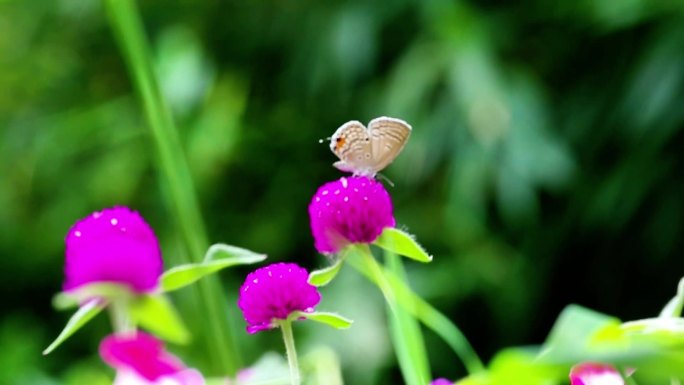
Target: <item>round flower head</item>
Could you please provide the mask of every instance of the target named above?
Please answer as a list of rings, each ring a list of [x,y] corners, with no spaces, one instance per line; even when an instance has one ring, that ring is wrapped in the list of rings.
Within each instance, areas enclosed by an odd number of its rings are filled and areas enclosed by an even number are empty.
[[[595,363],[583,363],[572,367],[570,374],[571,385],[624,385],[625,381],[616,369],[611,365]]]
[[[125,207],[115,207],[93,213],[72,226],[65,240],[66,244],[65,279],[63,290],[68,291],[90,283],[103,282],[124,284],[134,291],[139,293],[152,291],[156,288],[163,268],[161,254],[158,242],[152,229],[138,213]]]
[[[247,331],[252,334],[264,330],[271,329],[277,326],[274,320],[286,320],[294,311],[312,312],[314,307],[320,302],[321,297],[316,287],[308,283],[309,274],[305,269],[293,263],[277,263],[260,268],[249,274],[240,289],[238,304],[247,323]]]
[[[314,196],[309,206],[310,223],[316,249],[322,254],[335,253],[351,243],[370,243],[376,240],[385,227],[394,227],[395,223],[390,196],[382,184],[374,179],[362,176],[343,177],[339,180],[327,183],[320,187]]]
[[[139,332],[128,335],[110,335],[101,342],[99,349],[100,355],[106,363],[116,369],[117,373],[114,385],[204,385],[204,379],[198,371],[186,368],[184,364],[176,357],[165,351],[163,343],[151,335]]]
[[[429,384],[432,385],[453,385],[453,382],[450,381],[444,378],[439,378],[434,380]]]

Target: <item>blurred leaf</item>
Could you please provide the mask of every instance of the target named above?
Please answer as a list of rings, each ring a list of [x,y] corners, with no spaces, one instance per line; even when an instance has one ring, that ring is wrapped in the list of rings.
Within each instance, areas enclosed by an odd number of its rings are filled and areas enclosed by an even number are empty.
[[[558,384],[568,377],[569,367],[559,366],[554,366],[542,363],[536,360],[537,352],[532,349],[521,349],[506,349],[496,354],[493,359],[487,371],[474,374],[456,383],[459,385],[509,385],[513,379],[515,384],[526,385],[541,385]]]
[[[203,277],[214,273],[228,267],[239,265],[256,263],[265,260],[267,256],[234,246],[222,244],[214,244],[209,249],[206,254],[203,262],[194,264],[187,264],[174,267],[166,271],[160,278],[161,287],[164,292],[168,292],[182,288],[195,282]]]
[[[202,100],[207,90],[212,83],[214,72],[211,64],[205,56],[200,43],[192,30],[181,25],[165,29],[159,39],[157,47],[157,65],[161,90],[175,112],[181,115],[186,115],[194,109]]]
[[[53,306],[59,310],[63,310],[75,307],[84,302],[96,298],[107,304],[108,300],[132,298],[135,294],[130,290],[128,286],[122,284],[101,282],[95,283],[87,284],[71,290],[58,293],[53,298]]]
[[[684,277],[679,282],[676,296],[670,300],[662,310],[659,315],[659,317],[680,317],[682,314],[682,309],[684,306]]]
[[[339,272],[343,264],[343,258],[340,257],[335,260],[333,264],[325,268],[312,271],[309,276],[308,282],[313,285],[319,287],[324,286],[331,282]]]
[[[240,371],[234,381],[235,385],[290,385],[290,374],[287,362],[282,355],[272,352],[266,352],[252,365]],[[226,385],[225,378],[220,381],[220,385]]]
[[[294,319],[303,318],[327,325],[336,329],[346,329],[352,326],[353,321],[346,318],[340,315],[334,313],[326,312],[295,312],[292,316]]]
[[[590,347],[592,337],[603,329],[613,327],[619,327],[620,321],[617,319],[577,305],[569,305],[561,312],[543,346],[542,357],[551,362],[558,360],[561,362],[581,361]]]
[[[72,316],[67,323],[67,324],[59,335],[43,352],[44,356],[50,353],[78,330],[98,314],[101,312],[104,307],[101,303],[99,299],[93,299],[81,306]]]
[[[379,237],[373,242],[373,244],[393,253],[413,259],[422,262],[430,262],[432,258],[417,242],[413,236],[401,230],[395,228],[387,227],[383,231]]]
[[[428,359],[427,349],[418,318],[414,316],[411,310],[406,309],[402,306],[396,306],[388,303],[387,309],[390,334],[404,380],[407,385],[415,384],[420,385],[427,383],[431,377],[431,371]],[[408,287],[408,279],[402,264],[402,259],[391,252],[384,252],[386,270],[392,273]],[[399,302],[401,296],[394,293]]]
[[[141,296],[132,301],[130,308],[131,316],[137,324],[163,339],[178,344],[185,344],[189,342],[191,338],[190,334],[176,310],[168,299],[163,295],[158,294],[154,295],[147,295]]]
[[[81,361],[70,365],[63,376],[63,380],[59,383],[62,385],[81,385],[85,384],[92,385],[110,385],[113,383],[110,369],[94,365],[92,360],[87,361]]]
[[[249,264],[262,261],[267,257],[265,254],[257,253],[247,249],[235,246],[220,243],[211,245],[205,255],[204,261],[225,260],[229,260],[234,261],[235,264]]]

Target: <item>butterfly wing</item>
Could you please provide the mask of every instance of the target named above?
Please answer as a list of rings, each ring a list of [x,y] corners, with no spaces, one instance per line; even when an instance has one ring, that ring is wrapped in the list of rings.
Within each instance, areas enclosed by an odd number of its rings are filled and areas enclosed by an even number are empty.
[[[366,174],[372,169],[371,142],[367,128],[361,123],[357,121],[349,121],[338,128],[331,138],[330,147],[332,151],[340,160],[333,165],[344,172],[352,172],[355,174]]]
[[[398,155],[404,147],[411,133],[412,127],[406,122],[399,119],[387,117],[379,117],[370,122],[368,128],[370,138],[371,152],[371,163],[373,173],[377,173],[389,165]]]

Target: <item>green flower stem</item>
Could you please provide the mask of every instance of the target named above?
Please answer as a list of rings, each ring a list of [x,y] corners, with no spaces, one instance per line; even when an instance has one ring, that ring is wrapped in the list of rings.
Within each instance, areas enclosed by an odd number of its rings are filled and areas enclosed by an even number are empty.
[[[406,384],[411,385],[423,385],[429,383],[430,375],[425,348],[422,340],[422,336],[416,335],[416,325],[410,315],[403,309],[397,306],[396,295],[393,288],[385,277],[382,267],[376,262],[368,245],[364,244],[352,245],[361,256],[365,271],[373,277],[371,281],[379,287],[385,298],[389,309],[391,336],[396,352],[400,368]]]
[[[111,302],[108,307],[113,329],[116,334],[125,334],[134,332],[136,328],[135,324],[131,318],[130,315],[128,303],[128,299],[118,299]]]
[[[133,79],[136,90],[143,104],[145,115],[153,135],[158,154],[159,165],[171,207],[171,212],[181,233],[184,245],[189,256],[189,261],[200,262],[209,245],[189,169],[169,107],[163,98],[157,83],[138,10],[133,0],[106,0],[105,4],[111,26]],[[208,277],[199,282],[194,292],[200,313],[197,318],[209,324],[203,328],[203,345],[196,350],[208,352],[209,374],[225,375],[233,375],[240,366],[240,360],[229,327],[228,320],[220,310],[223,301],[219,284],[216,277]]]
[[[484,371],[484,365],[458,327],[454,324],[444,315],[421,298],[403,283],[396,275],[384,270],[373,258],[366,258],[358,259],[360,253],[352,253],[348,259],[349,263],[384,292],[391,291],[395,294],[385,298],[389,301],[398,298],[397,303],[443,339],[451,347],[461,360],[469,374],[473,374]]]
[[[413,366],[412,371],[420,375],[420,384],[426,384],[430,382],[431,372],[425,343],[418,320],[403,307],[396,307],[393,316],[390,320],[390,324],[394,343],[398,350],[402,349],[404,350],[401,354],[402,359],[407,362],[402,367]],[[403,267],[401,258],[395,254],[385,251],[385,262],[388,270],[393,272],[407,286],[407,278]]]
[[[289,318],[278,322],[283,335],[290,372],[291,385],[300,385],[301,381],[297,355],[294,340],[292,328],[292,322]]]

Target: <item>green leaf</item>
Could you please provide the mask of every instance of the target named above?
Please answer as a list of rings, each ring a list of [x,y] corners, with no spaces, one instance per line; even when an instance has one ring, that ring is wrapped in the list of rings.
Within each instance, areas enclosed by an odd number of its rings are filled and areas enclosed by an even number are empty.
[[[70,293],[64,292],[60,292],[55,295],[52,300],[52,304],[55,309],[60,310],[66,310],[71,308],[78,307],[79,303],[78,299]]]
[[[669,345],[684,345],[684,318],[674,317],[659,317],[655,318],[645,319],[622,323],[621,330],[631,336],[637,338],[641,341],[647,340],[651,342],[666,346]]]
[[[562,362],[580,360],[598,349],[596,345],[614,345],[611,341],[617,341],[613,333],[620,324],[619,319],[576,305],[568,305],[561,313],[545,342],[542,356],[550,361],[557,361]]]
[[[404,306],[388,306],[388,317],[390,333],[402,374],[407,385],[423,385],[429,382],[431,370],[428,360],[428,355],[419,322]],[[386,271],[392,273],[408,287],[407,278],[402,263],[402,259],[392,252],[385,252]],[[393,289],[395,297],[398,302],[400,295],[391,283],[389,287]]]
[[[301,318],[305,318],[313,321],[325,324],[332,327],[336,329],[344,329],[348,328],[352,325],[353,321],[346,318],[337,314],[328,312],[314,312],[310,313],[304,312],[295,312],[290,316],[295,319]]]
[[[205,255],[205,261],[219,260],[228,259],[235,260],[237,264],[249,264],[259,262],[264,260],[268,257],[264,254],[258,253],[239,247],[220,243],[218,244],[214,244],[210,246]]]
[[[398,229],[388,227],[383,230],[382,234],[378,237],[374,243],[377,246],[394,253],[422,262],[430,262],[432,258],[416,241],[410,234]]]
[[[536,385],[555,384],[568,376],[569,367],[561,365],[553,365],[545,364],[536,360],[537,351],[534,349],[510,348],[501,351],[495,355],[491,362],[488,372],[489,384],[496,384],[507,385],[511,383],[511,378],[515,378],[516,385]]]
[[[684,277],[679,282],[676,296],[669,301],[660,313],[659,317],[680,317],[684,306]]]
[[[95,298],[113,299],[122,298],[129,298],[135,296],[130,289],[125,285],[113,283],[103,283],[99,282],[81,286],[67,292],[60,292],[53,297],[52,305],[57,309],[62,310],[77,307],[82,303],[87,302]]]
[[[325,268],[313,271],[310,274],[308,281],[311,285],[319,287],[324,286],[331,282],[341,269],[343,260],[342,258],[338,258],[334,263],[334,264]]]
[[[184,344],[190,341],[190,335],[180,317],[173,306],[163,294],[141,296],[132,301],[130,309],[131,315],[136,323],[165,340],[180,344]]]
[[[101,312],[104,306],[99,299],[93,299],[86,303],[77,310],[72,317],[71,317],[62,331],[54,341],[43,351],[43,355],[47,355],[51,352],[83,326],[99,313]]]
[[[266,255],[254,253],[248,250],[228,245],[220,244],[216,244],[211,246],[207,252],[203,262],[196,264],[187,264],[174,267],[165,272],[160,279],[162,291],[165,292],[176,290],[191,284],[202,278],[225,268],[237,265],[250,264],[260,262],[266,259]]]

